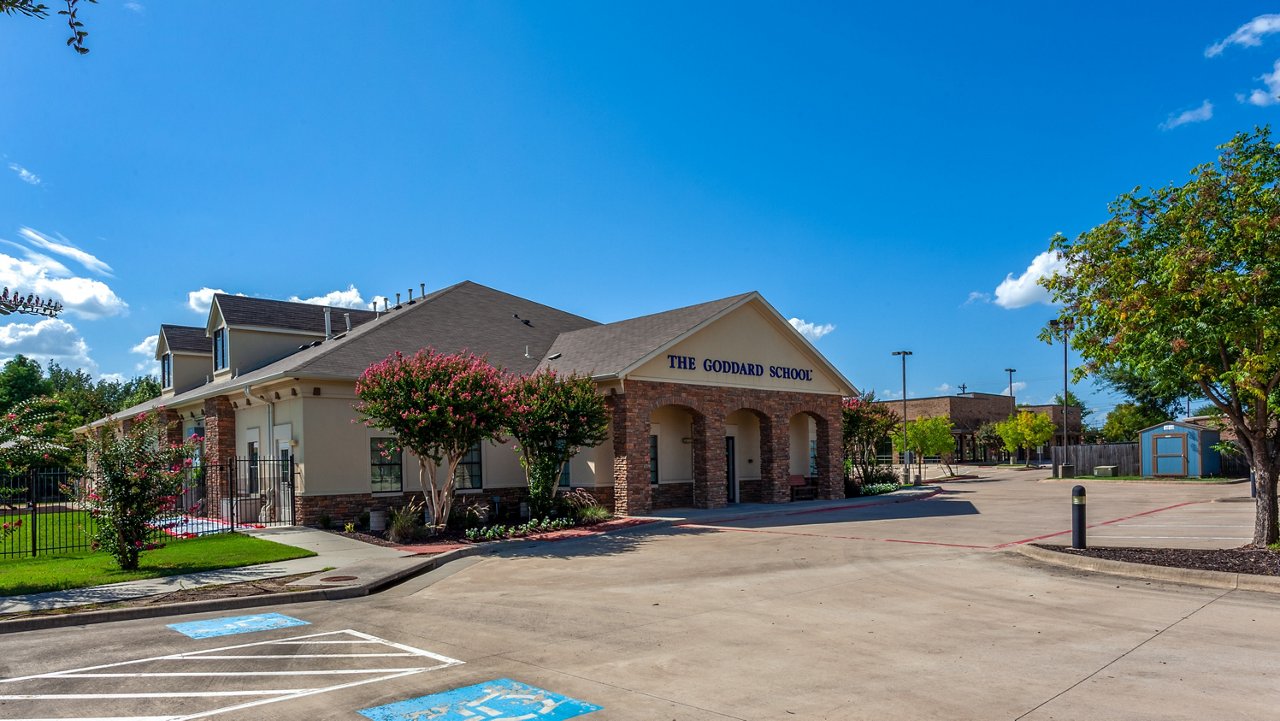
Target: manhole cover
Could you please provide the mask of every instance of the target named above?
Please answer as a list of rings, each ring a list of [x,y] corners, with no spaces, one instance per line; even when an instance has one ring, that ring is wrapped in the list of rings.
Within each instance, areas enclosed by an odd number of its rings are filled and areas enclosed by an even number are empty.
[[[343,582],[357,580],[357,576],[345,575],[334,576],[324,577],[320,579],[323,582]]]

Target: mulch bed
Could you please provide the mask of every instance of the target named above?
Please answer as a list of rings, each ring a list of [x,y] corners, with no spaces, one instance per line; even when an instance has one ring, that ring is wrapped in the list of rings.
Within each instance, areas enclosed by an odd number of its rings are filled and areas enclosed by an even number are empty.
[[[1168,567],[1274,576],[1280,576],[1280,552],[1249,547],[1226,549],[1131,548],[1098,547],[1079,550],[1064,546],[1033,544],[1048,550],[1095,558]]]

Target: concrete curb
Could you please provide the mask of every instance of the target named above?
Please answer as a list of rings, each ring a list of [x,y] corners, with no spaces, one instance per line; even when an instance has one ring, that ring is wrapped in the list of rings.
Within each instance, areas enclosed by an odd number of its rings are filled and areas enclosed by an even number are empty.
[[[212,599],[151,606],[139,606],[83,612],[26,616],[0,621],[0,634],[91,624],[258,607],[270,605],[346,599],[370,595],[408,579],[435,569],[451,561],[474,555],[487,549],[476,547],[454,550],[431,557],[363,584],[220,599]]]
[[[1280,593],[1280,577],[1194,569],[1187,569],[1126,562],[1082,556],[1059,552],[1024,544],[1008,551],[1016,553],[1041,562],[1082,570],[1126,577],[1188,584],[1221,589]]]
[[[362,584],[220,599],[212,599],[151,606],[140,606],[68,613],[27,616],[0,621],[0,634],[120,621],[318,601],[332,601],[367,596],[462,558],[506,550],[522,550],[550,542],[534,538],[518,538],[484,543],[444,552]],[[922,500],[940,494],[943,489],[932,486],[920,486],[913,490],[926,492],[895,497],[890,494],[861,499],[846,499],[854,502],[795,510],[780,510],[701,520],[656,518],[648,522],[605,531],[601,536],[644,532],[686,525],[701,525],[776,516],[802,515]],[[581,540],[592,536],[578,538],[561,540]]]

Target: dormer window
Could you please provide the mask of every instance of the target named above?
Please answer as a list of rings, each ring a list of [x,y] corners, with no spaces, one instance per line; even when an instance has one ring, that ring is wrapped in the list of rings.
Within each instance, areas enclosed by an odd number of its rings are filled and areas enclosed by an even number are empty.
[[[160,360],[161,382],[163,389],[167,389],[172,388],[173,384],[172,365],[172,353],[164,353]]]
[[[213,358],[215,371],[223,370],[229,366],[229,362],[227,350],[227,331],[225,327],[214,330],[213,339]]]

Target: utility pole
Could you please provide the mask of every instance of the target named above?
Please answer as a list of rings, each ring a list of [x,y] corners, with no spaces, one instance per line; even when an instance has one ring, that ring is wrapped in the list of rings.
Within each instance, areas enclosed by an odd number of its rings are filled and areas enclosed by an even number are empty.
[[[893,351],[892,356],[900,356],[902,363],[902,444],[903,464],[904,468],[903,475],[904,484],[910,480],[910,471],[908,463],[907,446],[907,403],[906,380],[906,363],[907,357],[912,355],[912,351],[907,350]]]
[[[1068,445],[1068,396],[1069,392],[1068,379],[1068,358],[1069,334],[1074,328],[1074,319],[1068,318],[1061,321],[1054,319],[1050,320],[1051,333],[1056,332],[1061,332],[1063,344],[1063,376],[1064,380],[1062,402],[1063,400],[1062,432],[1063,440],[1063,458],[1059,468],[1058,478],[1066,477],[1063,473],[1063,469],[1069,464]]]

